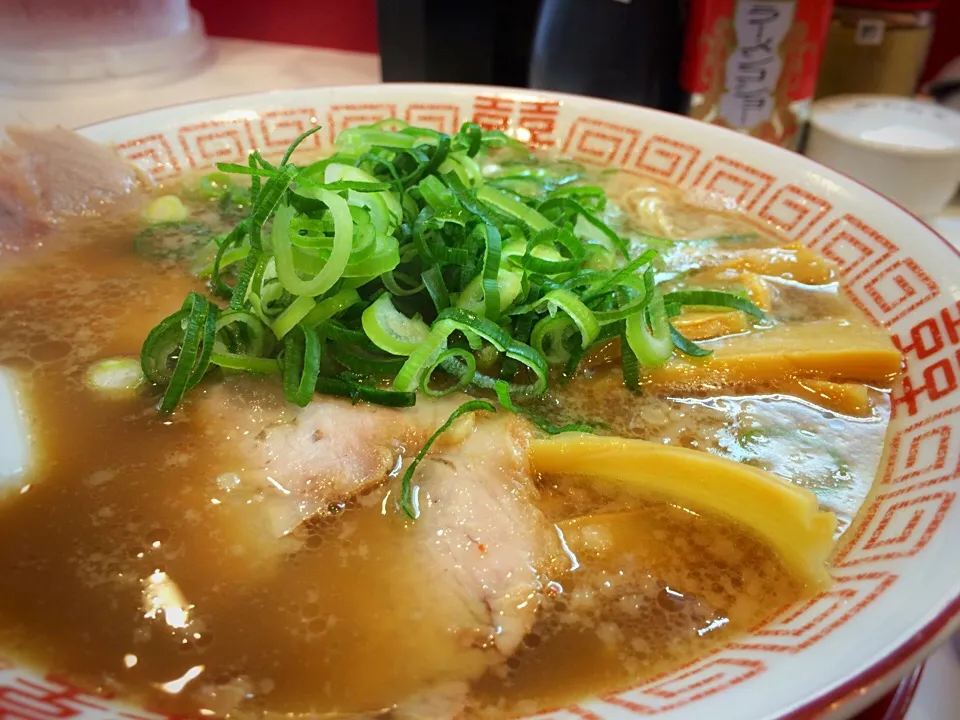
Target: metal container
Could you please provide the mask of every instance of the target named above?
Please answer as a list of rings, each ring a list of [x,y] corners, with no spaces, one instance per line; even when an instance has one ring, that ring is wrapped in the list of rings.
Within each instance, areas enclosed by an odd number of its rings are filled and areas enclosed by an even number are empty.
[[[854,2],[840,0],[835,8],[828,32],[816,94],[817,98],[840,94],[863,93],[909,96],[915,92],[933,35],[936,1],[924,0],[909,2],[880,2],[873,0]]]

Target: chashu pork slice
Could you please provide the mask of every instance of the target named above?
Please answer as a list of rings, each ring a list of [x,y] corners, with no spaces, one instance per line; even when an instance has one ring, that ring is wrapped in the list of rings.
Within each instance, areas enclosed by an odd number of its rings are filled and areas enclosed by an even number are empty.
[[[415,454],[463,400],[463,395],[432,401],[422,400],[411,408],[390,408],[365,403],[353,404],[347,399],[318,395],[303,409],[286,402],[278,383],[268,379],[237,376],[207,387],[186,412],[216,448],[221,448],[222,489],[248,495],[255,493],[265,502],[273,535],[283,536],[314,515],[337,509],[338,505],[378,487],[400,468],[401,457]],[[454,441],[474,422],[468,416],[442,436],[437,448]]]
[[[260,491],[294,509],[279,532],[351,495],[365,495],[336,519],[322,524],[325,539],[313,550],[337,559],[324,581],[335,599],[338,573],[349,573],[354,581],[370,588],[343,607],[330,600],[338,616],[325,632],[325,643],[338,651],[335,665],[317,664],[327,711],[358,718],[449,720],[459,716],[469,699],[470,685],[486,673],[501,671],[535,623],[542,598],[561,555],[556,530],[537,507],[538,492],[528,457],[528,427],[523,419],[505,412],[467,414],[439,438],[413,475],[419,518],[410,520],[398,508],[402,470],[422,444],[465,398],[461,396],[437,401],[421,398],[414,409],[389,409],[319,396],[304,410],[285,404],[279,388],[268,380],[238,377],[207,385],[182,413],[205,430],[204,446],[222,448],[219,468],[233,468],[243,484],[251,477],[271,478],[284,492],[265,481]],[[241,495],[238,503],[217,505],[238,544],[275,548],[280,545],[272,531],[256,525],[255,506]],[[306,545],[295,552],[309,552],[311,533],[303,533]],[[362,674],[341,669],[363,667]],[[238,575],[249,571],[238,565]]]
[[[10,127],[5,130],[9,140],[0,146],[0,249],[6,246],[22,249],[20,243],[44,234],[57,220],[68,216],[98,214],[109,209],[125,212],[137,209],[144,199],[137,171],[110,148],[96,143],[61,127],[40,130],[22,127]]]
[[[425,637],[448,636],[450,663],[436,663],[444,669],[431,678],[421,677],[420,692],[397,705],[391,717],[444,719],[459,716],[470,683],[489,671],[498,669],[514,653],[533,626],[551,573],[557,568],[560,551],[556,530],[536,506],[537,491],[528,455],[528,430],[524,421],[516,416],[505,414],[478,419],[461,442],[426,456],[414,477],[418,518],[406,523],[409,562],[420,582],[417,603],[427,611],[419,625]],[[390,492],[394,498],[400,492],[399,480]]]
[[[443,590],[442,606],[451,613],[450,628],[479,648],[488,649],[495,660],[511,655],[532,625],[541,601],[542,580],[556,557],[558,539],[554,526],[547,522],[535,502],[537,495],[528,454],[528,430],[525,422],[516,416],[503,414],[479,420],[460,443],[441,451],[428,454],[418,469],[414,489],[419,515],[409,528],[421,550],[417,557],[425,583]]]

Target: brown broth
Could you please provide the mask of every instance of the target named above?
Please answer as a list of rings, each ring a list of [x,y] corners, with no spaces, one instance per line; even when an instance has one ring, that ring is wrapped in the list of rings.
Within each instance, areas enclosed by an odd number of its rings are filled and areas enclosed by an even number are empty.
[[[216,478],[231,469],[229,449],[208,446],[191,417],[189,401],[172,419],[157,415],[151,393],[109,398],[85,385],[84,375],[91,362],[110,356],[136,356],[148,328],[178,308],[186,291],[200,288],[180,264],[139,257],[131,251],[134,221],[77,221],[48,239],[45,253],[6,267],[0,292],[0,366],[15,369],[30,411],[33,461],[26,491],[6,491],[0,500],[0,651],[98,691],[135,699],[154,710],[191,715],[259,716],[271,713],[371,713],[400,702],[460,660],[441,653],[428,607],[410,605],[418,581],[403,560],[419,550],[399,532],[400,520],[381,511],[381,489],[315,529],[302,547],[267,539],[252,508],[228,497]],[[628,686],[681,663],[750,628],[804,591],[766,547],[735,525],[651,498],[645,501],[599,495],[581,478],[541,478],[541,506],[548,519],[559,523],[589,513],[608,513],[568,540],[578,567],[559,573],[522,651],[472,684],[467,717],[505,718]],[[615,433],[679,444],[756,463],[815,490],[827,506],[851,517],[876,471],[888,416],[885,394],[874,393],[874,416],[859,421],[758,390],[753,395],[710,398],[633,397],[625,392],[611,373],[603,369],[578,380],[551,400],[561,412],[608,422]],[[802,429],[825,423],[852,442],[841,463],[805,479],[797,473],[814,459],[837,453],[790,436],[785,446],[754,451],[736,439],[742,427],[779,425]],[[721,230],[740,229],[729,216],[716,216]],[[629,512],[636,522],[615,522],[616,512]],[[807,298],[817,308],[841,301]]]

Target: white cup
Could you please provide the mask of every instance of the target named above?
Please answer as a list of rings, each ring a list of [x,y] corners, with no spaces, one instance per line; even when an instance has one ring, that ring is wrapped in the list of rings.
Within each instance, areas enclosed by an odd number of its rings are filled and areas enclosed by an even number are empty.
[[[833,97],[818,101],[811,108],[810,128],[805,155],[866,184],[921,217],[937,215],[952,198],[960,181],[960,113],[928,102],[888,96],[851,95]]]

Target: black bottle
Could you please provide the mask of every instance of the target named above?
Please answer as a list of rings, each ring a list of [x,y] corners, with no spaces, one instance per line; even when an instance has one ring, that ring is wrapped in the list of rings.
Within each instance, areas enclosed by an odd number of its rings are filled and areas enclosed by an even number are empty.
[[[481,2],[469,2],[465,0],[378,0],[378,30],[383,81],[459,82],[527,87],[531,47],[540,0],[485,0]]]
[[[530,87],[595,96],[681,113],[686,112],[688,97],[680,85],[680,69],[683,49],[687,2],[683,0],[542,0],[530,68]]]

